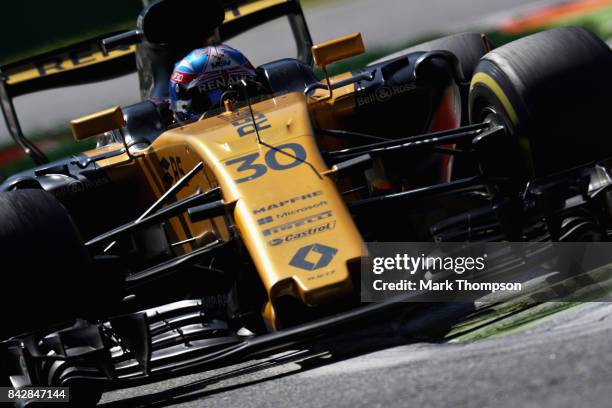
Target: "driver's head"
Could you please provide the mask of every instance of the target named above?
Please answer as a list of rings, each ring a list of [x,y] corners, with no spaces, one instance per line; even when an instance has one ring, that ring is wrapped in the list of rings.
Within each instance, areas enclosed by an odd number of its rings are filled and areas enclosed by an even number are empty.
[[[170,100],[172,109],[178,120],[183,121],[191,118],[219,105],[224,94],[229,86],[243,79],[254,79],[256,75],[255,69],[246,57],[239,51],[226,45],[217,45],[196,49],[176,64],[170,82]]]

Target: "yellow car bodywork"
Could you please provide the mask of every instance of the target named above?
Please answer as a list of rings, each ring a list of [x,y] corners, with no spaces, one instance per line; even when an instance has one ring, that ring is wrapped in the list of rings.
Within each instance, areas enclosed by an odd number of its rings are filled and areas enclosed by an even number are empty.
[[[201,162],[205,168],[175,195],[175,201],[219,186],[228,211],[225,216],[195,222],[186,213],[175,216],[165,223],[165,230],[176,256],[190,253],[213,238],[225,241],[239,235],[259,274],[268,294],[268,300],[262,311],[265,322],[273,330],[280,326],[273,303],[281,296],[292,296],[309,306],[321,305],[354,294],[353,282],[363,246],[363,241],[336,186],[333,169],[328,168],[321,156],[320,149],[340,148],[343,144],[332,138],[315,138],[313,126],[324,128],[341,128],[340,123],[354,113],[356,104],[353,84],[328,91],[320,88],[308,97],[301,93],[277,95],[252,105],[253,117],[248,106],[235,109],[163,132],[147,149],[127,151],[119,155],[113,154],[124,147],[119,142],[83,153],[95,160],[97,165],[113,183],[134,189],[139,202],[129,203],[143,212],[183,176]],[[67,49],[3,69],[7,86],[18,85],[121,58],[131,58],[135,51],[135,45],[108,52],[96,41],[78,49]],[[364,51],[361,35],[353,34],[314,50],[326,64]],[[290,0],[249,0],[225,9],[224,25],[286,3]],[[80,119],[82,127],[96,127],[95,118],[118,114],[109,111]],[[331,83],[350,78],[351,73],[332,78]],[[100,160],[100,156],[111,151],[110,157]],[[108,231],[117,226],[108,224]]]
[[[167,235],[175,243],[186,242],[174,247],[178,255],[197,250],[196,237],[213,234],[218,239],[227,240],[234,234],[239,234],[265,286],[269,299],[262,312],[266,324],[271,328],[279,327],[273,301],[281,296],[293,296],[312,307],[353,294],[353,274],[362,254],[363,242],[359,232],[333,179],[333,170],[326,165],[321,156],[319,142],[314,135],[312,123],[329,125],[354,109],[353,87],[347,86],[334,90],[334,96],[330,99],[326,90],[319,90],[309,99],[302,93],[290,93],[273,97],[251,105],[255,123],[247,106],[165,131],[146,149],[105,159],[97,162],[112,181],[133,185],[142,190],[142,211],[169,189],[167,173],[176,181],[200,162],[204,163],[204,171],[188,183],[176,196],[176,200],[219,186],[228,209],[227,215],[203,221],[193,221],[185,214],[170,219],[166,226]],[[122,148],[120,144],[103,147],[103,151]],[[97,149],[84,153],[90,156],[100,155],[101,149]],[[347,77],[343,75],[332,80],[337,81]]]

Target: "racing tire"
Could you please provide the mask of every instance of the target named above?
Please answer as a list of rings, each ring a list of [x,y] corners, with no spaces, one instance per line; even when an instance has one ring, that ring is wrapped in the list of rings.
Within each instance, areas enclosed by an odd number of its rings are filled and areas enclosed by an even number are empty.
[[[413,52],[448,51],[456,55],[461,65],[464,78],[469,79],[472,77],[473,73],[481,58],[493,48],[491,44],[485,36],[480,33],[471,32],[467,33],[461,33],[444,37],[420,44],[416,45],[384,57],[369,64],[373,65],[395,59]]]
[[[531,35],[503,46],[486,54],[479,63],[472,79],[468,103],[471,123],[481,123],[486,121],[505,126],[507,137],[502,145],[489,150],[490,161],[496,163],[495,176],[509,176],[522,181],[548,176],[605,159],[612,156],[612,140],[609,136],[609,125],[604,122],[612,110],[612,50],[593,33],[583,28],[565,27],[546,31]]]
[[[23,332],[35,330],[72,318],[75,313],[86,314],[98,303],[103,294],[96,295],[102,288],[92,272],[90,259],[77,230],[66,210],[53,196],[44,190],[34,189],[27,189],[0,193],[0,261],[2,265],[0,292],[0,340]]]

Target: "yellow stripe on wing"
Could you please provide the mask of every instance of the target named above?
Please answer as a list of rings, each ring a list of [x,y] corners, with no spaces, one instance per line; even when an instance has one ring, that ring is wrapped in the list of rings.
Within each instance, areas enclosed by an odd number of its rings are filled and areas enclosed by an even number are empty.
[[[135,52],[135,45],[123,50],[116,50],[109,53],[104,53],[100,46],[97,42],[93,42],[74,49],[45,57],[23,65],[10,68],[4,72],[7,77],[7,83],[11,85],[50,75],[58,74],[88,66],[112,60]]]
[[[258,0],[249,2],[226,10],[224,23],[237,19],[261,10],[287,2],[287,0]]]

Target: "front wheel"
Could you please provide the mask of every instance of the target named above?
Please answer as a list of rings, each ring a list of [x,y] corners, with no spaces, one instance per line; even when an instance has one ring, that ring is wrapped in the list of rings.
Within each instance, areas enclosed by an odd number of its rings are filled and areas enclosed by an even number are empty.
[[[523,180],[527,180],[551,175],[612,156],[612,140],[609,136],[610,128],[607,119],[612,111],[612,50],[593,33],[583,28],[567,27],[542,32],[512,42],[486,54],[476,68],[471,84],[469,99],[470,123],[490,122],[504,126],[513,143],[491,152],[491,162],[497,165],[496,172]]]
[[[105,304],[102,300],[110,294],[102,283],[109,279],[94,271],[90,258],[75,226],[65,208],[48,192],[38,189],[28,189],[0,193],[0,260],[2,267],[0,286],[0,337],[5,338],[25,332],[32,331],[88,314],[100,305]]]

